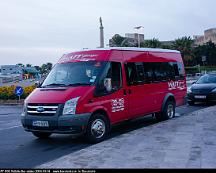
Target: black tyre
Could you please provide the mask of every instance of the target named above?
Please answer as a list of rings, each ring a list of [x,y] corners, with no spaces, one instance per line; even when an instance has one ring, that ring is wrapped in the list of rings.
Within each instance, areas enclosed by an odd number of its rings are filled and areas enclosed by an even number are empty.
[[[174,118],[175,116],[175,102],[170,100],[168,100],[165,105],[162,111],[163,112],[156,113],[155,116],[157,120],[158,121],[160,121],[158,122]]]
[[[188,105],[193,106],[194,105],[194,101],[188,101]]]
[[[33,135],[39,138],[44,139],[49,138],[50,137],[52,133],[42,132],[32,132]]]
[[[162,121],[162,113],[160,112],[156,113],[155,112],[155,117],[157,121],[158,122]]]
[[[104,140],[109,132],[110,127],[108,119],[103,115],[101,114],[94,114],[90,119],[86,130],[86,134],[85,136],[87,141],[91,143],[98,143]]]
[[[213,102],[209,101],[206,102],[207,106],[213,106],[214,105]]]

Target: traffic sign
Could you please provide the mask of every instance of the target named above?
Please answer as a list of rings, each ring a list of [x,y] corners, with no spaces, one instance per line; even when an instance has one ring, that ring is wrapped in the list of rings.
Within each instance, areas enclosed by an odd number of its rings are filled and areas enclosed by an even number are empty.
[[[24,91],[22,87],[21,86],[17,86],[15,89],[15,94],[20,97],[23,93]]]

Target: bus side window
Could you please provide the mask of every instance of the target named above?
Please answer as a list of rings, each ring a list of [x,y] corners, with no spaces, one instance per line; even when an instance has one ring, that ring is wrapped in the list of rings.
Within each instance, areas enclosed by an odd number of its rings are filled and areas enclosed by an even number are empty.
[[[175,81],[175,71],[173,65],[173,63],[168,63],[168,79],[173,81],[174,79]]]
[[[153,63],[146,62],[148,63],[144,62],[143,64],[144,66],[144,71],[145,83],[148,84],[153,82],[154,80],[154,74],[153,67]]]
[[[136,67],[135,63],[128,63],[125,65],[126,69],[125,67],[126,71],[127,76],[126,74],[127,80],[128,85],[133,85],[137,83],[137,76]]]
[[[134,64],[136,65],[137,78],[137,82],[136,80],[137,84],[143,84],[144,82],[144,70],[143,63],[138,62]]]

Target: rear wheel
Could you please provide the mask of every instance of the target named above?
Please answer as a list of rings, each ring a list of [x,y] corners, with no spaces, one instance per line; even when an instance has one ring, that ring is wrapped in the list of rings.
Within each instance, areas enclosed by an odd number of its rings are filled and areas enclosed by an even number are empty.
[[[45,139],[50,137],[52,133],[42,132],[32,132],[34,136],[39,137],[37,138]]]
[[[168,100],[165,105],[162,111],[163,112],[157,113],[156,112],[155,116],[157,120],[157,121],[161,121],[171,119],[175,117],[175,102],[170,100]]]
[[[87,127],[86,134],[86,138],[88,142],[93,143],[97,143],[102,141],[106,138],[109,131],[109,122],[107,118],[104,115],[100,114],[94,114],[90,119],[90,120]]]

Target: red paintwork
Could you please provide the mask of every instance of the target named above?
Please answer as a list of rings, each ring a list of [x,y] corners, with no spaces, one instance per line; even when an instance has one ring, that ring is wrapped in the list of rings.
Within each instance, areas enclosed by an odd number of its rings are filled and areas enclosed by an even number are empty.
[[[113,94],[101,97],[94,97],[93,95],[95,87],[90,86],[80,87],[68,88],[64,91],[51,90],[49,91],[41,91],[41,89],[37,89],[27,98],[26,103],[64,103],[68,100],[80,96],[77,107],[76,112],[78,114],[90,112],[94,112],[98,110],[102,110],[106,112],[109,117],[112,124],[124,120],[151,113],[160,111],[161,109],[162,103],[167,93],[172,93],[175,97],[177,106],[182,105],[186,94],[186,80],[181,81],[183,85],[183,90],[176,89],[171,91],[168,90],[168,83],[157,83],[145,85],[135,86],[127,86],[125,71],[124,66],[124,62],[182,62],[182,59],[180,53],[146,52],[137,51],[107,50],[93,50],[89,51],[84,51],[72,53],[65,55],[60,59],[58,63],[63,63],[85,61],[95,60],[100,61],[115,61],[122,62],[123,88]],[[117,112],[112,112],[112,105],[114,99],[124,99],[124,110]],[[124,95],[124,90],[128,91],[131,90],[132,94]]]
[[[82,86],[80,87],[75,87],[65,88],[65,90],[48,89],[44,89],[38,88],[34,90],[26,100],[26,102],[31,103],[56,103],[61,104],[59,103],[64,103],[68,100],[72,99],[73,98],[80,97],[80,100],[84,97],[90,93],[88,92],[92,93],[95,87],[93,86],[89,87],[91,86],[86,87]]]

